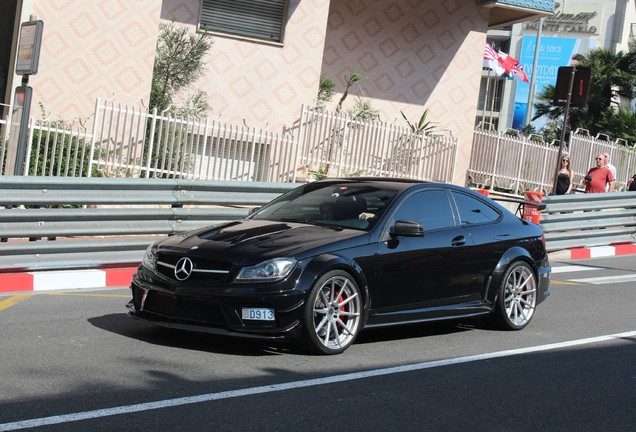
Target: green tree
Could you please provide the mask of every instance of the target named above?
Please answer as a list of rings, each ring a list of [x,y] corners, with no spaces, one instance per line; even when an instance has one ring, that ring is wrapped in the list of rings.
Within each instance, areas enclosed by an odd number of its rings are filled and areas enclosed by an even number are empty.
[[[350,75],[344,77],[346,84],[345,89],[337,105],[336,109],[336,113],[340,113],[342,109],[343,104],[349,93],[349,91],[352,86],[357,85],[361,89],[358,83],[369,78],[370,77],[362,75],[364,68],[361,66],[359,66],[355,69],[354,69]]]
[[[590,51],[586,57],[580,62],[580,66],[586,66],[591,67],[592,73],[588,103],[586,121],[591,122],[598,121],[610,109],[617,110],[620,96],[631,100],[634,96],[634,88],[636,84],[636,55],[632,53],[625,53],[621,51],[614,53],[607,49],[599,48]]]
[[[404,118],[412,132],[416,134],[431,135],[437,131],[437,123],[429,120],[428,121],[429,109],[425,109],[418,122],[411,123],[403,112],[401,110],[400,112],[403,118]]]
[[[358,97],[355,102],[353,106],[346,112],[352,120],[359,121],[372,121],[380,119],[380,115],[378,110],[374,108],[370,101],[362,98]]]
[[[592,135],[604,133],[610,136],[619,138],[625,135],[635,135],[636,131],[626,131],[624,128],[634,124],[628,112],[621,112],[619,106],[621,98],[631,99],[635,97],[636,79],[636,54],[620,52],[616,53],[604,48],[598,48],[591,51],[579,61],[579,66],[587,66],[591,68],[591,79],[587,106],[582,108],[571,107],[569,114],[569,130],[575,130],[580,127],[589,130]],[[564,107],[551,105],[555,91],[555,87],[550,85],[543,88],[537,95],[534,106],[536,111],[533,120],[545,117],[553,130],[555,121],[563,117]]]
[[[598,126],[599,131],[607,134],[616,139],[623,139],[632,143],[636,143],[636,115],[633,113],[621,107],[617,112],[609,112],[599,121]]]
[[[320,75],[319,88],[317,97],[318,101],[329,102],[335,93],[335,87],[336,83],[333,79],[323,74]]]
[[[183,90],[200,78],[205,71],[204,57],[212,46],[212,40],[208,34],[202,33],[191,35],[186,27],[177,27],[174,22],[161,24],[157,44],[157,50],[154,63],[153,75],[149,108],[156,108],[161,112],[171,105],[176,94]],[[200,90],[194,96],[199,102],[205,97]]]

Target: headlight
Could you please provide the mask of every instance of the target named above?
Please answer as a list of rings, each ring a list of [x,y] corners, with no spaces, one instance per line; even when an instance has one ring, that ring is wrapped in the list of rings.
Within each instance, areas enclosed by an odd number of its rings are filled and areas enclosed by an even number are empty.
[[[142,265],[146,268],[150,270],[155,270],[156,266],[157,257],[156,252],[157,248],[156,244],[151,244],[147,249],[143,258]]]
[[[236,278],[236,282],[265,281],[274,281],[282,279],[289,275],[296,263],[296,260],[289,258],[279,258],[263,262],[254,266],[242,268]]]

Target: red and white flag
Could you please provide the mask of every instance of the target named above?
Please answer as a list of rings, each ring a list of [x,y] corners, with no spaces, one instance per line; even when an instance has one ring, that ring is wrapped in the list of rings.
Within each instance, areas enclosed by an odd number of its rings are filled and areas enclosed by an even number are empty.
[[[500,66],[505,70],[504,76],[511,77],[517,80],[529,83],[529,80],[525,72],[520,64],[518,60],[504,53],[499,52],[499,57],[498,61]]]
[[[490,69],[498,76],[502,76],[505,72],[503,68],[499,65],[498,61],[499,55],[499,51],[486,42],[484,54],[483,59],[483,66]]]
[[[487,43],[486,43],[483,62],[483,66],[491,69],[497,76],[506,77],[510,77],[523,82],[529,82],[527,75],[521,66],[518,60],[498,50]]]

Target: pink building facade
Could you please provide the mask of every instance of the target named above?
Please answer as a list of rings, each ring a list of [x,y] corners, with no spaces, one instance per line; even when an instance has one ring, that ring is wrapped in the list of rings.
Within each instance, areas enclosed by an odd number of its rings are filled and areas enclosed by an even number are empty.
[[[470,155],[482,67],[482,54],[490,19],[495,15],[501,20],[501,11],[510,12],[509,22],[538,13],[524,8],[491,8],[471,0],[449,0],[441,2],[426,0],[287,0],[283,27],[284,32],[280,41],[268,41],[217,32],[212,33],[213,45],[206,59],[207,71],[191,90],[201,89],[207,93],[212,116],[277,131],[292,130],[300,115],[301,106],[315,104],[321,73],[336,80],[336,102],[345,88],[344,77],[360,66],[367,77],[346,100],[345,110],[360,96],[370,103],[383,121],[404,123],[401,112],[415,122],[426,108],[439,129],[459,140],[459,151],[454,182],[463,185]],[[78,119],[89,124],[96,98],[116,97],[124,103],[148,103],[159,24],[172,21],[195,32],[200,29],[202,0],[18,0],[12,38],[17,41],[19,25],[33,15],[45,23],[38,74],[30,77],[29,85],[33,87],[33,106],[66,121]],[[22,79],[7,70],[5,101],[10,101],[12,90]],[[15,53],[4,50],[5,64],[13,65]]]

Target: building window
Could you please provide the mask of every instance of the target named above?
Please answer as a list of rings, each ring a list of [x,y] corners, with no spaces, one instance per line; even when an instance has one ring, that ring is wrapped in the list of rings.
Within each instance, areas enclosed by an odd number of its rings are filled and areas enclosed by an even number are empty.
[[[275,42],[282,42],[284,30],[288,0],[202,0],[200,23],[201,29],[216,32]]]

